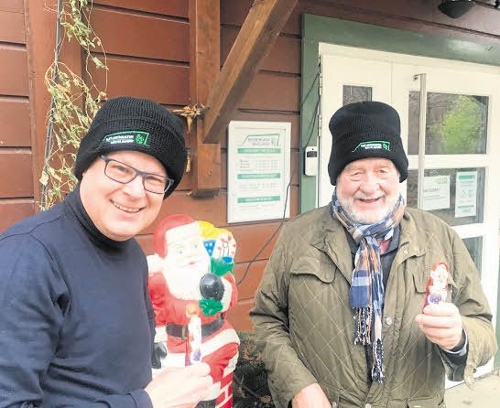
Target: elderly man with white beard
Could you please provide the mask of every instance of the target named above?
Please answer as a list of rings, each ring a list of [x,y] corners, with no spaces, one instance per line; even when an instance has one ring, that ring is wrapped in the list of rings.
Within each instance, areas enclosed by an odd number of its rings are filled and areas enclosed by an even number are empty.
[[[251,316],[255,327],[257,345],[268,372],[268,383],[276,408],[368,408],[444,407],[445,372],[451,380],[471,382],[476,368],[487,363],[496,351],[496,342],[491,322],[492,315],[473,261],[458,234],[442,220],[427,212],[406,207],[398,185],[408,177],[408,162],[401,140],[399,115],[391,106],[380,102],[360,102],[342,106],[331,118],[332,149],[328,169],[331,183],[336,187],[330,205],[310,211],[289,222],[282,230],[256,294]],[[436,265],[445,266],[449,290],[436,301],[425,294]]]

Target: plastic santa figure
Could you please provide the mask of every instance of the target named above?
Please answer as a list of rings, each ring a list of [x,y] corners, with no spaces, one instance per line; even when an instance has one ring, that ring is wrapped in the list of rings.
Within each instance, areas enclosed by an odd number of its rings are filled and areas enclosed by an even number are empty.
[[[228,408],[232,407],[232,392],[231,388],[232,376],[238,357],[239,339],[235,331],[225,318],[225,312],[237,302],[237,290],[235,280],[232,272],[235,247],[234,239],[228,231],[215,229],[210,223],[196,221],[184,214],[176,214],[165,217],[155,229],[153,240],[155,256],[148,259],[150,269],[149,288],[156,316],[157,332],[155,339],[155,353],[158,367],[162,356],[161,367],[176,367],[188,365],[203,361],[210,365],[214,385],[205,401],[198,405],[205,407]],[[166,326],[166,355],[162,354],[161,346],[164,334],[162,327]],[[203,237],[202,230],[206,234],[210,231],[211,237]],[[222,251],[221,242],[226,243]]]
[[[156,255],[151,255],[147,257],[149,274],[148,281],[148,288],[155,315],[155,321],[156,331],[153,348],[152,359],[153,374],[162,367],[162,361],[167,357],[166,344],[167,337],[166,332],[166,327],[165,302],[167,290],[165,277],[162,272],[161,259]]]

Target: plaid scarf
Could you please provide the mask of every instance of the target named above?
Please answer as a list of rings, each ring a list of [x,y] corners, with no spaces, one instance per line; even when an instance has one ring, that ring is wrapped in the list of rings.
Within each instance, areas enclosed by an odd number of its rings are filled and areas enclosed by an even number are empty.
[[[355,266],[353,271],[351,288],[349,295],[350,304],[354,311],[355,324],[354,339],[354,344],[372,345],[373,364],[371,370],[371,377],[373,381],[384,382],[382,331],[382,316],[384,304],[384,295],[383,272],[381,266],[379,240],[389,240],[393,235],[394,229],[399,223],[404,213],[405,205],[403,197],[399,196],[398,201],[391,213],[378,223],[372,224],[361,224],[352,220],[343,209],[334,191],[332,199],[332,207],[333,213],[351,235],[358,246],[354,261]]]

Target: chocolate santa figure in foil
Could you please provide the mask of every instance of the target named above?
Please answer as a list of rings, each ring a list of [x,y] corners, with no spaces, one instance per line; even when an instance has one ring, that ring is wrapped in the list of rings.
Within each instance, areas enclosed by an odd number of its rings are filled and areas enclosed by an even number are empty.
[[[438,304],[446,302],[448,290],[448,283],[449,269],[447,264],[443,262],[439,262],[431,268],[430,277],[428,282],[426,286],[426,295],[424,301],[424,307],[430,304]]]
[[[225,314],[237,301],[237,290],[233,271],[236,246],[233,236],[226,230],[216,228],[208,222],[196,221],[184,214],[175,214],[163,218],[155,229],[153,240],[155,255],[148,257],[150,268],[150,280],[157,282],[161,280],[158,274],[164,279],[162,290],[150,284],[150,293],[153,288],[152,300],[157,324],[157,334],[155,341],[162,341],[162,334],[158,335],[164,323],[166,335],[166,356],[158,355],[153,357],[153,361],[160,360],[161,367],[179,367],[203,361],[210,365],[214,385],[206,399],[199,404],[200,407],[229,408],[233,405],[231,383],[238,356],[239,339],[235,331],[227,320]],[[157,344],[155,350],[162,349]]]

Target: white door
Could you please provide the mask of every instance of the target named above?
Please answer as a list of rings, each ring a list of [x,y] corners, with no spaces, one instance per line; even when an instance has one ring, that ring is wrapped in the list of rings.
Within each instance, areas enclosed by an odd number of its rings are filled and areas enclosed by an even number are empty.
[[[319,141],[318,206],[325,205],[330,201],[333,190],[328,175],[327,168],[331,147],[331,138],[328,125],[331,115],[340,107],[347,103],[365,100],[377,100],[392,104],[400,114],[402,139],[409,158],[409,178],[401,187],[408,206],[423,208],[444,219],[459,233],[476,264],[492,310],[497,311],[499,205],[500,195],[496,177],[500,172],[500,122],[496,118],[500,118],[500,68],[487,66],[325,44],[320,44],[322,82],[321,91],[321,131]],[[478,371],[478,375],[492,370],[492,363]],[[425,115],[420,115],[421,108],[425,108]]]

